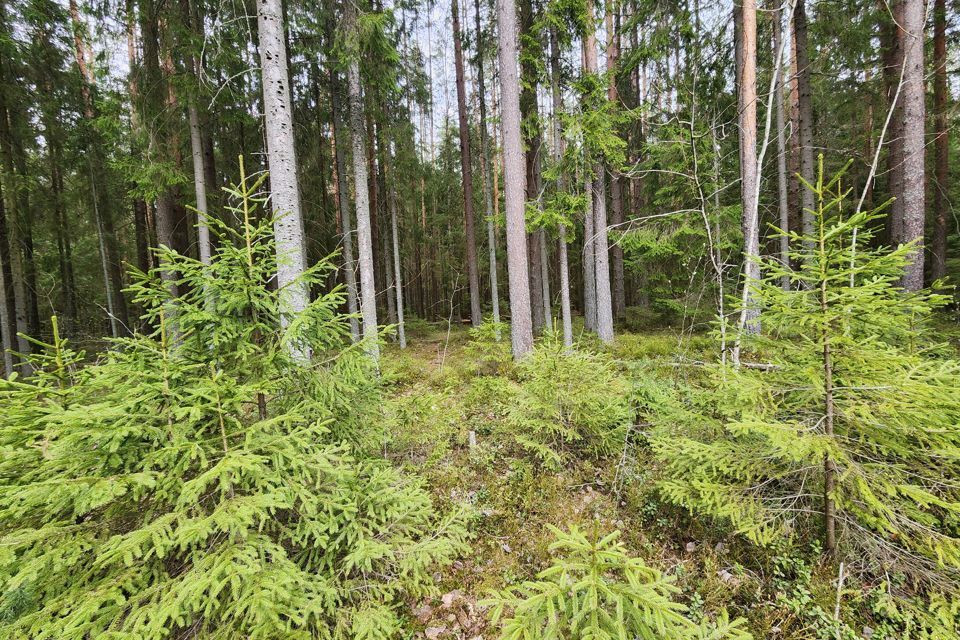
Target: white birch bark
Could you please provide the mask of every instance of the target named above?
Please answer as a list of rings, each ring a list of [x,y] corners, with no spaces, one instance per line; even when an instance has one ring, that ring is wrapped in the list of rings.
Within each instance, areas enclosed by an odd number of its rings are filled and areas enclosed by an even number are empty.
[[[274,228],[277,256],[277,279],[281,303],[281,326],[287,326],[292,319],[306,309],[309,301],[307,284],[299,280],[306,268],[303,238],[303,229],[294,139],[292,106],[282,16],[281,0],[257,0],[258,29],[264,104],[266,145],[270,172],[271,204],[275,215]],[[309,357],[309,351],[301,346],[293,346],[293,355],[303,361]]]

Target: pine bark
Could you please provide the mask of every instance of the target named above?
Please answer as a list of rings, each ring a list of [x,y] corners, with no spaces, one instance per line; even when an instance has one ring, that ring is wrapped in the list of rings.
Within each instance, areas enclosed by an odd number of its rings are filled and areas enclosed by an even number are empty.
[[[344,278],[347,295],[347,305],[351,335],[354,343],[360,340],[360,328],[358,316],[358,301],[356,277],[356,264],[353,253],[353,229],[351,219],[348,182],[345,155],[345,147],[348,136],[344,130],[340,92],[340,84],[335,70],[330,69],[330,94],[334,136],[335,176],[334,185],[342,231],[341,240]]]
[[[549,32],[550,44],[550,73],[553,114],[554,161],[559,164],[565,154],[566,142],[563,136],[561,117],[563,110],[563,104],[560,86],[561,81],[560,48],[556,25],[551,25]],[[572,347],[572,325],[567,238],[566,227],[563,223],[559,227],[558,255],[561,305],[561,320],[564,346],[568,348]],[[560,171],[557,181],[557,190],[563,192],[567,189],[566,176]]]
[[[787,234],[790,228],[787,164],[787,154],[785,134],[784,86],[782,64],[780,63],[779,76],[774,91],[776,122],[778,209],[779,228],[783,232],[779,239],[779,257],[782,265],[789,266],[790,262],[789,253],[789,238]],[[773,29],[772,48],[774,60],[780,60],[780,51],[783,46],[782,19],[781,8],[777,0],[773,0]],[[789,276],[784,276],[781,284],[784,289],[789,289],[790,285]]]
[[[930,281],[936,281],[946,276],[947,243],[947,221],[949,206],[947,195],[949,187],[949,126],[947,70],[946,27],[946,0],[935,0],[934,9],[934,110],[935,148],[935,179],[933,188],[934,198],[934,218],[930,270]]]
[[[354,45],[349,53],[348,72],[348,92],[350,131],[352,140],[352,155],[358,242],[362,325],[365,350],[375,365],[379,366],[379,347],[377,327],[376,290],[375,286],[373,244],[371,229],[371,213],[368,186],[368,174],[366,162],[366,148],[363,101],[361,91],[359,63],[359,52],[356,45],[359,35],[356,10],[352,2],[346,2],[343,26],[348,37]]]
[[[480,156],[483,181],[487,233],[490,291],[492,307],[492,317],[494,323],[500,323],[496,238],[495,220],[491,174],[494,170],[491,159],[489,138],[487,128],[486,100],[484,76],[484,48],[480,9],[480,0],[475,0],[475,20],[477,51],[476,65],[477,69],[477,83],[480,118]],[[496,336],[499,340],[499,331]]]
[[[904,40],[903,119],[904,161],[903,194],[904,210],[903,231],[905,243],[915,243],[902,280],[903,287],[908,291],[919,291],[924,285],[923,254],[925,211],[925,76],[924,58],[925,0],[904,0],[903,20]]]
[[[815,170],[813,140],[813,112],[811,78],[811,70],[808,45],[808,27],[804,0],[797,0],[793,17],[794,36],[796,41],[797,80],[799,125],[798,138],[800,156],[800,176],[809,183],[813,185]],[[803,233],[808,236],[813,233],[813,210],[815,205],[814,194],[810,189],[800,185],[800,203],[802,208],[801,221]],[[754,101],[756,95],[754,88]]]
[[[880,36],[882,53],[884,86],[888,104],[888,109],[893,111],[888,134],[889,144],[887,156],[887,184],[889,195],[894,198],[889,210],[888,225],[888,242],[895,246],[903,241],[903,229],[905,202],[903,198],[904,178],[904,125],[903,110],[904,98],[902,90],[898,99],[898,88],[900,84],[904,58],[903,8],[904,0],[879,0],[878,9],[885,15],[890,12],[885,21]]]
[[[15,365],[13,351],[15,347],[17,327],[16,322],[16,311],[10,255],[10,246],[8,236],[6,212],[4,201],[2,180],[0,182],[0,345],[3,349],[4,377],[8,378],[15,372]]]
[[[477,258],[474,217],[473,184],[469,124],[467,118],[466,93],[458,0],[452,0],[451,5],[454,47],[459,133],[465,228],[465,256],[468,275],[471,317],[472,325],[477,328],[483,321],[480,299],[479,268]]]
[[[123,292],[122,262],[115,227],[114,217],[107,191],[104,153],[94,122],[97,116],[97,108],[94,96],[96,85],[89,62],[91,55],[86,37],[86,27],[81,21],[76,0],[70,0],[69,9],[74,37],[74,49],[75,61],[81,77],[81,89],[86,143],[95,221],[103,250],[103,261],[106,266],[105,283],[114,337],[128,332],[129,320],[126,303]]]
[[[520,90],[517,69],[517,37],[516,8],[514,0],[498,0],[497,17],[499,32],[499,55],[501,98],[501,113],[508,269],[511,321],[511,337],[514,359],[521,359],[531,351],[533,342],[524,210],[525,173],[524,169],[519,96]]]
[[[620,54],[619,16],[615,16],[615,7],[612,0],[606,0],[607,62],[609,76],[608,93],[608,100],[618,106],[620,98],[617,83],[617,70]],[[623,250],[619,243],[614,243],[610,248],[610,257],[612,277],[612,299],[614,319],[621,320],[626,317],[626,301],[624,259]],[[611,168],[609,176],[611,213],[610,218],[611,225],[619,231],[624,221],[624,197],[623,193],[624,187],[623,181],[617,168]]]
[[[613,321],[612,296],[610,278],[606,198],[605,168],[601,160],[594,159],[592,168],[593,174],[592,178],[593,250],[593,263],[591,267],[595,284],[596,324],[596,333],[605,344],[613,341]],[[598,73],[597,50],[597,43],[593,23],[593,1],[587,0],[587,14],[592,23],[588,26],[584,42],[584,71],[588,76]]]

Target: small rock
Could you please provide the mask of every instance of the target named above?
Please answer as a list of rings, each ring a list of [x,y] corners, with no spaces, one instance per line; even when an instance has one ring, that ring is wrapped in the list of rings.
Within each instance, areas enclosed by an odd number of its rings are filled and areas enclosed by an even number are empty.
[[[870,627],[868,626],[864,626],[862,630],[862,637],[866,638],[867,639],[871,638],[874,634],[874,630]]]
[[[500,544],[502,550],[507,553],[511,553],[512,552],[512,548],[509,544],[504,542]]]
[[[429,640],[437,640],[441,635],[447,631],[446,626],[440,627],[427,627],[424,633],[425,637]]]
[[[694,552],[697,548],[697,546],[696,542],[691,541],[687,543],[686,542],[685,548],[686,552],[690,553]]]
[[[715,553],[720,554],[725,552],[726,550],[726,546],[723,542],[719,542],[715,545],[714,549]]]
[[[413,614],[417,620],[424,624],[430,620],[433,616],[433,611],[432,607],[426,605],[421,607],[420,607],[413,610]]]
[[[449,609],[458,601],[462,599],[462,595],[459,590],[455,590],[445,594],[441,597],[442,603],[443,608]]]

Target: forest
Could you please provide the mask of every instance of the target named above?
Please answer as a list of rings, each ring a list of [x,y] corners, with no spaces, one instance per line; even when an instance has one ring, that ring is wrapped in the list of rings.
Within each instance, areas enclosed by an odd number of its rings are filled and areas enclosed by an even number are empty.
[[[960,637],[960,297],[954,283],[960,274],[960,135],[960,0],[0,0],[0,640],[954,640]]]

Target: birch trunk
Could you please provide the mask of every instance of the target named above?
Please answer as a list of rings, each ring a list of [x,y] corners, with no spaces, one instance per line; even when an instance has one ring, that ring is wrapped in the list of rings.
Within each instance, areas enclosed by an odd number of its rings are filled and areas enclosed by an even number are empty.
[[[499,31],[499,56],[501,95],[501,113],[504,165],[504,180],[509,289],[511,316],[511,337],[514,359],[522,358],[531,351],[533,344],[524,208],[525,174],[524,168],[519,99],[519,82],[517,66],[517,37],[516,8],[514,0],[498,0],[497,18]]]
[[[305,310],[309,302],[307,284],[300,279],[306,268],[303,246],[303,226],[298,183],[291,99],[281,0],[259,0],[257,16],[263,92],[265,133],[270,176],[271,203],[274,214],[274,232],[277,256],[277,282],[281,300],[280,319],[282,327],[286,327],[297,316]],[[293,356],[302,361],[309,360],[309,347],[299,345],[293,347]]]

